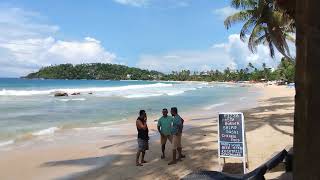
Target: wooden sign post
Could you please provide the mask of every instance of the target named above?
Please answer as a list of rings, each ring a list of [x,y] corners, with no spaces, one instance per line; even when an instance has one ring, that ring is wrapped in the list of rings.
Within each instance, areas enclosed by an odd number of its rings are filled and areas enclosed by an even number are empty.
[[[230,112],[226,113],[219,113],[218,128],[218,136],[219,134],[218,141],[218,150],[219,164],[221,168],[220,158],[224,158],[224,164],[225,162],[225,158],[241,158],[243,162],[243,172],[246,173],[246,147],[245,136],[244,117],[243,113],[239,112]]]

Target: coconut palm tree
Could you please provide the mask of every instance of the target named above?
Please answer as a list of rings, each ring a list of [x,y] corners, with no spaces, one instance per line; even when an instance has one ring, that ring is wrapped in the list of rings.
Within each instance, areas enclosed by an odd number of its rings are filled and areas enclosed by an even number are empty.
[[[243,26],[240,32],[240,39],[245,42],[248,37],[248,47],[252,52],[256,52],[258,45],[262,43],[269,46],[271,58],[275,56],[275,48],[282,54],[286,57],[291,59],[291,57],[287,41],[295,41],[290,34],[295,33],[295,27],[294,20],[284,11],[272,0],[232,0],[231,5],[240,11],[226,18],[224,22],[226,28],[228,29],[235,23],[244,22]]]
[[[296,91],[295,102],[294,125],[294,158],[293,175],[294,179],[320,179],[319,163],[320,159],[319,153],[320,143],[319,139],[320,139],[319,129],[320,125],[319,117],[320,97],[320,78],[319,64],[320,54],[320,40],[319,36],[320,32],[320,23],[319,19],[320,13],[319,9],[320,5],[320,0],[276,0],[277,4],[272,8],[278,8],[278,6],[289,16],[291,20],[296,19],[296,22],[289,23],[288,30],[284,32],[282,36],[286,37],[286,33],[290,32],[291,28],[297,27],[297,44],[296,73],[295,77]],[[260,12],[254,13],[258,6],[257,0],[233,0],[232,5],[242,11],[236,15],[230,16],[225,23],[229,28],[232,23],[240,21],[246,21],[243,30],[247,29],[247,32],[253,31],[256,25],[264,27],[265,31],[260,36],[265,35],[266,37],[270,35],[269,29],[273,30],[273,28],[266,28],[267,22],[261,23],[254,18],[258,17]],[[282,29],[286,30],[285,26],[279,26],[281,31]],[[259,17],[263,17],[262,13]],[[271,42],[275,43],[279,42]]]

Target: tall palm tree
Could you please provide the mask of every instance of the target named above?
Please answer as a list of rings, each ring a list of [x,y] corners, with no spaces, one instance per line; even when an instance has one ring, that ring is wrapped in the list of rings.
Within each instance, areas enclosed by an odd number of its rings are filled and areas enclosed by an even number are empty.
[[[271,58],[275,56],[275,48],[282,54],[286,57],[291,59],[291,57],[287,41],[295,41],[293,37],[289,34],[295,33],[295,27],[294,20],[277,5],[274,0],[232,0],[231,5],[240,11],[230,16],[225,19],[224,24],[228,30],[232,24],[239,22],[244,22],[243,26],[240,32],[240,38],[243,42],[248,38],[248,47],[252,52],[256,52],[258,45],[262,43],[269,46]]]

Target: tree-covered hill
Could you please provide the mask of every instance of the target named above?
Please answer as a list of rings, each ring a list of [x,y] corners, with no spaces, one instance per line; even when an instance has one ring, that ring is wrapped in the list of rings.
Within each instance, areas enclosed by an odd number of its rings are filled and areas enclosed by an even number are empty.
[[[250,62],[247,67],[243,69],[231,70],[229,67],[222,71],[216,70],[212,70],[200,72],[192,72],[189,70],[183,70],[179,72],[174,71],[169,74],[165,74],[155,71],[143,70],[138,68],[128,67],[123,65],[111,64],[103,64],[99,63],[91,64],[79,64],[81,65],[64,64],[42,68],[37,72],[29,74],[25,77],[30,79],[34,78],[55,79],[94,79],[123,80],[129,79],[134,80],[162,80],[166,81],[170,80],[175,81],[262,81],[269,81],[280,80],[288,82],[293,82],[295,73],[295,61],[283,57],[281,61],[276,69],[267,68],[266,64],[262,64],[261,68],[257,68]]]
[[[163,75],[162,73],[155,71],[142,70],[142,69],[115,64],[92,63],[90,64],[77,64],[79,65],[65,64],[55,65],[41,68],[38,72],[28,74],[25,78],[31,79],[35,78],[54,79],[92,79],[105,80],[103,79],[112,80],[128,79],[137,80],[155,80],[160,79]]]

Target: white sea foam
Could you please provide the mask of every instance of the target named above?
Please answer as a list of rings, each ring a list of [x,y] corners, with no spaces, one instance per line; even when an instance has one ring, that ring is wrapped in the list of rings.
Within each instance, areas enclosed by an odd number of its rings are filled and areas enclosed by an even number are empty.
[[[73,130],[81,131],[84,130],[96,130],[104,128],[102,127],[87,127],[83,128],[73,128]]]
[[[87,99],[83,98],[74,98],[70,99],[58,99],[58,101],[66,102],[71,101],[84,101]]]
[[[148,93],[150,94],[144,93],[146,94],[134,94],[126,95],[123,97],[128,98],[141,98],[154,97],[164,95],[161,93],[153,93],[155,94]]]
[[[108,125],[116,123],[113,121],[105,121],[107,122],[102,122],[98,124],[104,125]],[[129,119],[125,118],[120,119],[122,120],[117,121],[117,123],[120,122],[126,121]]]
[[[77,128],[73,128],[73,130],[80,131],[106,131],[110,130],[110,127],[102,126],[99,126],[95,127],[91,127]]]
[[[82,93],[91,92],[112,92],[130,90],[142,89],[151,88],[170,87],[174,86],[172,85],[174,84],[158,83],[154,83],[156,84],[138,85],[129,85],[125,86],[109,87],[100,87],[80,88],[59,89],[41,90],[8,90],[4,89],[0,91],[0,96],[23,96],[42,95],[47,95],[52,94],[56,92],[65,92],[70,94],[76,92]]]
[[[0,142],[0,147],[7,146],[14,143],[14,140],[8,140],[10,141],[6,141]]]
[[[49,94],[55,91],[51,90],[10,90],[2,89],[0,92],[0,96],[25,96],[40,95],[44,95]]]
[[[213,104],[203,108],[205,110],[210,110],[217,107],[222,106],[228,104],[226,103],[216,103],[218,104]]]
[[[178,94],[182,94],[186,91],[176,91],[174,92],[170,92],[166,93],[167,95],[171,96],[180,95]]]
[[[49,135],[53,134],[57,131],[61,129],[57,127],[51,127],[46,129],[45,129],[32,133],[32,135],[36,136]]]

